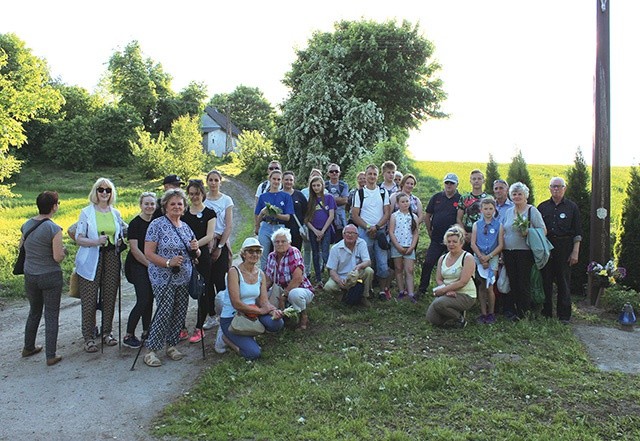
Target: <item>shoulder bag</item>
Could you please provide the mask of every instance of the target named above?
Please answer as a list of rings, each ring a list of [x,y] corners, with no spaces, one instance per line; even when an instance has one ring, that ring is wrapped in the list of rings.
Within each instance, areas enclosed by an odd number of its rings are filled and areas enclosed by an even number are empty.
[[[44,222],[50,219],[47,218],[46,217],[38,222],[25,233],[22,243],[20,247],[18,256],[13,268],[13,275],[20,275],[24,274],[24,267],[26,256],[26,252],[24,247],[24,243],[25,243],[28,236],[38,227]]]
[[[229,326],[229,331],[237,335],[248,336],[253,337],[264,333],[265,331],[264,325],[257,318],[250,318],[237,310],[236,313]],[[238,284],[240,289],[240,272],[238,267],[234,266],[234,267],[238,273]]]

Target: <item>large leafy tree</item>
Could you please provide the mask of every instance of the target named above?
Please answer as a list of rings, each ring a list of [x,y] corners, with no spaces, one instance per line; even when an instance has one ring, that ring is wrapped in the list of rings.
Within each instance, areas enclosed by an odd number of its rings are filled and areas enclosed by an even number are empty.
[[[316,68],[301,75],[298,92],[292,94],[284,106],[281,129],[281,138],[286,146],[282,151],[283,158],[288,167],[296,169],[300,176],[307,176],[311,168],[323,168],[330,162],[339,163],[345,170],[360,157],[370,152],[374,146],[385,136],[383,121],[384,116],[375,103],[369,100],[363,100],[353,95],[353,88],[348,81],[349,74],[327,59],[323,58],[316,63]]]
[[[304,80],[310,72],[324,69],[323,64],[329,64],[346,73],[343,77],[349,86],[351,95],[362,102],[374,102],[384,116],[384,126],[389,134],[417,127],[428,118],[439,118],[445,116],[440,110],[440,103],[446,96],[442,89],[442,81],[435,76],[441,66],[433,58],[434,45],[422,36],[418,25],[403,21],[399,26],[394,20],[381,23],[363,20],[359,21],[342,21],[335,24],[335,31],[331,33],[318,32],[309,40],[307,48],[297,51],[297,59],[283,82],[292,89],[292,99],[310,85]]]
[[[192,116],[200,116],[203,112],[207,95],[207,91],[206,87],[203,83],[191,82],[188,86],[176,95],[172,94],[158,100],[156,108],[153,133],[157,133],[162,132],[169,133],[173,122],[179,117],[185,115]]]
[[[623,284],[640,292],[640,254],[638,251],[640,248],[640,174],[637,167],[631,167],[630,174],[630,180],[626,190],[626,196],[624,200],[615,248],[615,253],[618,265],[626,268],[627,272],[626,278],[622,280]]]
[[[108,88],[118,98],[120,103],[125,103],[131,106],[138,112],[146,130],[155,133],[159,132],[156,125],[160,115],[160,110],[157,105],[159,101],[171,99],[175,96],[171,89],[171,76],[163,71],[162,65],[149,58],[143,58],[142,50],[138,42],[134,40],[127,45],[122,51],[114,52],[108,63],[109,79]]]
[[[256,131],[268,138],[272,138],[274,133],[275,121],[275,113],[273,107],[264,96],[262,91],[258,88],[241,85],[229,94],[224,93],[214,95],[209,102],[208,105],[215,108],[220,112],[228,116],[238,129],[242,131]]]
[[[61,94],[51,86],[49,71],[45,61],[33,55],[21,40],[15,34],[0,34],[0,197],[6,197],[11,196],[10,187],[5,181],[20,170],[20,161],[10,152],[10,148],[20,148],[27,140],[23,125],[42,112],[54,112],[58,110],[64,101]]]
[[[567,186],[565,197],[575,202],[578,206],[581,218],[582,234],[578,263],[572,267],[571,276],[571,292],[574,294],[584,295],[588,277],[586,270],[589,261],[590,237],[590,216],[591,194],[589,183],[590,179],[590,174],[582,153],[580,149],[577,150],[573,166],[568,169],[567,176]]]

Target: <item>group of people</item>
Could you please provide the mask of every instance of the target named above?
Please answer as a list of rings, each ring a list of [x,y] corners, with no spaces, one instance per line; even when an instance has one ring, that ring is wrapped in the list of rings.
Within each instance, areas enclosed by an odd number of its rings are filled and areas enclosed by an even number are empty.
[[[267,331],[274,332],[283,328],[287,310],[299,316],[297,329],[304,331],[310,325],[307,309],[318,289],[342,296],[359,279],[364,286],[360,304],[367,306],[376,281],[381,300],[391,300],[391,282],[395,275],[397,298],[416,302],[430,287],[432,270],[436,268],[434,299],[429,306],[426,319],[434,325],[465,327],[466,313],[478,300],[481,314],[477,322],[490,324],[496,321],[496,283],[503,264],[512,289],[500,294],[504,317],[516,321],[527,316],[532,307],[529,281],[532,267],[537,263],[540,244],[528,235],[535,228],[551,242],[542,270],[545,298],[542,315],[553,316],[552,284],[558,287],[557,317],[566,324],[571,318],[570,266],[577,262],[581,237],[580,216],[576,204],[565,198],[565,180],[555,176],[550,183],[551,198],[536,207],[528,204],[529,189],[521,182],[510,185],[500,178],[493,183],[493,196],[484,193],[484,176],[480,170],[470,172],[471,192],[459,195],[457,174],[449,173],[443,178],[444,190],[433,195],[423,212],[422,202],[413,193],[418,181],[413,174],[400,174],[391,160],[382,165],[383,182],[378,183],[379,168],[373,163],[357,175],[357,187],[351,190],[340,177],[340,166],[330,163],[325,181],[320,170],[314,169],[302,191],[295,190],[295,173],[281,170],[279,161],[269,163],[268,179],[256,188],[255,237],[245,238],[240,251],[241,263],[232,267],[230,237],[233,226],[233,200],[221,192],[222,175],[214,170],[207,175],[206,183],[194,178],[185,184],[177,175],[167,176],[163,182],[165,193],[159,198],[151,191],[139,196],[140,213],[127,224],[115,207],[117,189],[109,179],[98,178],[90,191],[89,202],[68,234],[79,246],[75,262],[82,308],[82,332],[85,352],[98,352],[98,343],[111,347],[118,343],[112,332],[115,305],[120,285],[120,255],[127,242],[130,249],[125,262],[126,277],[135,287],[136,303],[130,313],[122,344],[134,348],[147,347],[143,362],[152,367],[163,365],[158,352],[164,349],[167,357],[176,361],[184,357],[177,347],[179,341],[201,342],[205,331],[219,325],[214,349],[221,353],[231,348],[249,360],[261,356],[256,338],[235,334],[230,325],[238,313],[259,320]],[[26,249],[25,289],[31,308],[25,329],[23,356],[32,356],[43,349],[34,342],[44,306],[45,316],[47,365],[57,364],[62,358],[56,354],[57,326],[62,285],[61,261],[65,258],[61,228],[50,221],[60,205],[56,192],[42,192],[36,201],[40,214],[23,224],[21,241]],[[198,312],[194,331],[190,336],[185,325],[192,271],[197,271],[205,278],[205,293],[198,298]],[[419,231],[423,222],[430,239],[417,289],[413,280]],[[96,326],[96,310],[101,309],[101,327]],[[142,332],[138,338],[135,331],[142,320]]]

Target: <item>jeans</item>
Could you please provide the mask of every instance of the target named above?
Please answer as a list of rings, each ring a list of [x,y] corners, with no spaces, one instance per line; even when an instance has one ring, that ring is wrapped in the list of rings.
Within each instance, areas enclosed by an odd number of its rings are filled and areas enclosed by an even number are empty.
[[[225,337],[226,337],[240,349],[240,353],[246,360],[255,360],[261,356],[261,349],[254,337],[237,335],[229,331],[229,327],[233,319],[234,318],[220,318],[220,327]],[[258,318],[265,328],[267,332],[276,332],[280,330],[284,327],[284,321],[281,319],[273,320],[270,314],[265,314]]]
[[[366,242],[370,256],[374,265],[375,265],[374,270],[376,276],[382,279],[385,279],[389,277],[388,255],[388,250],[384,250],[380,248],[375,238],[371,238],[366,234],[366,230],[359,226],[358,231],[359,237],[363,239]]]
[[[264,271],[266,267],[268,256],[272,249],[272,244],[271,237],[274,232],[285,227],[281,224],[272,224],[263,221],[260,225],[258,236],[258,239],[263,249],[262,255],[260,261],[260,268]]]
[[[309,230],[310,241],[311,245],[315,277],[317,283],[322,282],[322,274],[325,266],[328,260],[331,243],[331,235],[328,230],[319,242],[313,230]]]
[[[45,342],[46,358],[49,359],[56,357],[56,352],[59,323],[59,313],[63,281],[61,272],[54,272],[41,275],[33,275],[25,274],[24,278],[25,288],[25,292],[30,304],[30,309],[25,327],[24,348],[32,351],[35,347],[36,336],[42,315],[43,307],[45,316]]]

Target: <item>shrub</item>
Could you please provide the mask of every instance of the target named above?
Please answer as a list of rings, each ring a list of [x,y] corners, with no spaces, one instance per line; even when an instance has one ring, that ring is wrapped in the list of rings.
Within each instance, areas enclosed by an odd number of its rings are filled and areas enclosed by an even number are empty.
[[[630,181],[627,187],[626,194],[623,204],[621,218],[616,241],[615,252],[616,259],[619,265],[627,268],[627,275],[624,281],[625,285],[636,290],[640,290],[640,254],[638,251],[640,248],[640,175],[636,167],[631,167]]]
[[[605,289],[600,301],[602,306],[606,311],[614,313],[619,313],[622,309],[625,303],[630,303],[636,312],[640,311],[640,293],[632,289],[619,285],[615,285]]]

